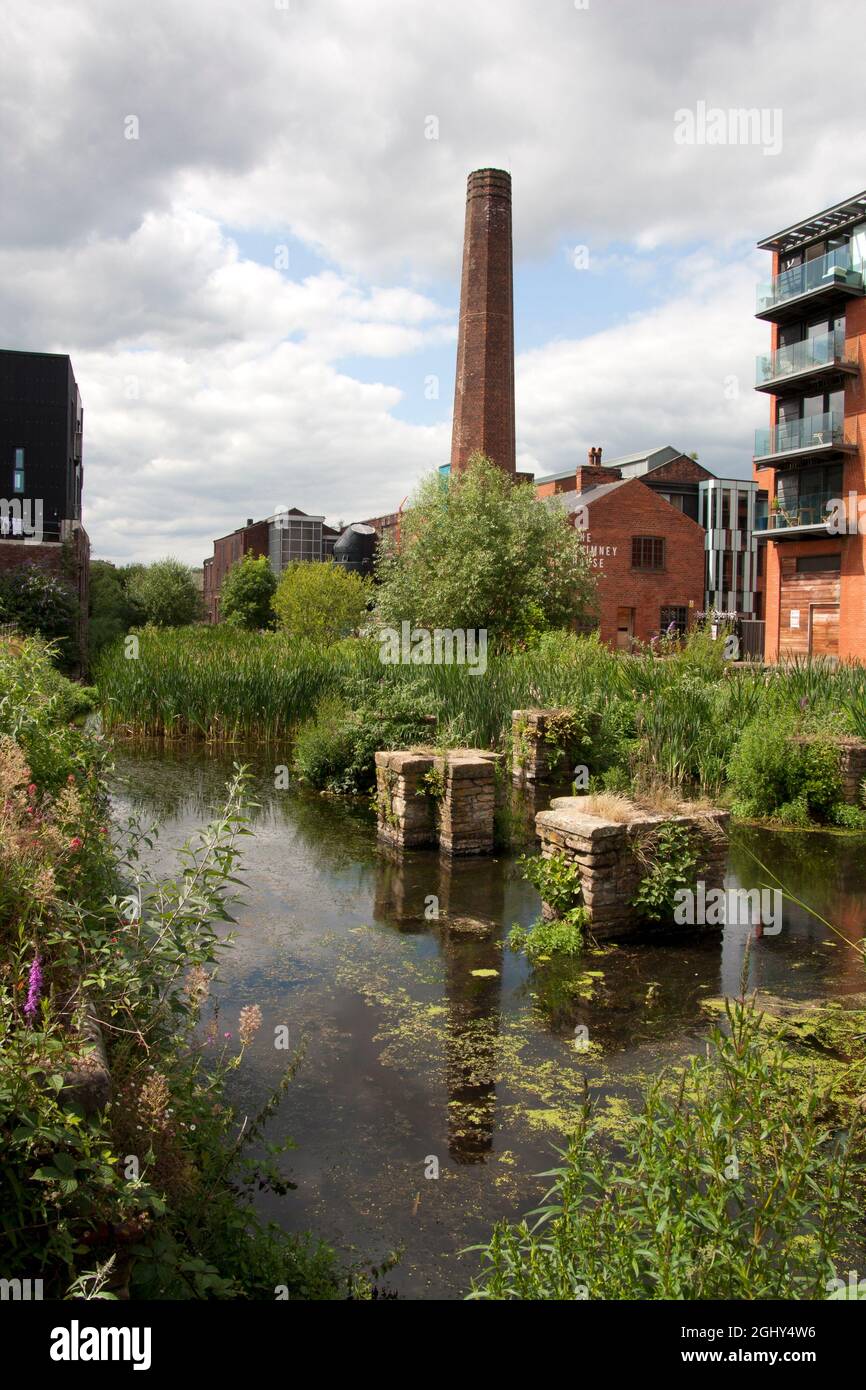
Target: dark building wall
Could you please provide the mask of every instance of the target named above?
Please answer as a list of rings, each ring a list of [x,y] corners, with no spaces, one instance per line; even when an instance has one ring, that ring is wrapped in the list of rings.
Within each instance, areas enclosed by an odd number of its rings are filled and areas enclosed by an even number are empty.
[[[0,499],[12,500],[16,449],[24,449],[25,486],[23,496],[28,502],[42,501],[44,531],[49,539],[57,538],[62,521],[80,521],[83,472],[81,464],[81,403],[69,356],[0,350]]]

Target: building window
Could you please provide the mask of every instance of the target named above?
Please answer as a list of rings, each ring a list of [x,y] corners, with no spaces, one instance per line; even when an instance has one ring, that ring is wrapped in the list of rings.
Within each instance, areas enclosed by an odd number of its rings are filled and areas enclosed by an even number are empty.
[[[23,494],[25,490],[24,457],[24,448],[15,448],[14,453],[13,482],[12,488],[13,494]]]
[[[824,572],[841,573],[841,554],[834,555],[812,555],[796,557],[796,573],[819,573]]]
[[[681,635],[686,632],[688,624],[688,609],[683,606],[665,606],[660,609],[660,629],[663,634],[667,632],[672,628]]]
[[[641,570],[654,571],[662,571],[665,567],[665,542],[663,538],[640,536],[634,536],[632,540],[632,568]]]

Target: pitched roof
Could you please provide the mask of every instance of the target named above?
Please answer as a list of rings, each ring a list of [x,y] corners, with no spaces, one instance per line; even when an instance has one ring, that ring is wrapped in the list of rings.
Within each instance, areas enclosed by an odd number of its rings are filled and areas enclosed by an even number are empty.
[[[623,486],[633,479],[619,479],[606,483],[598,484],[579,493],[575,490],[553,494],[543,499],[547,503],[563,503],[569,512],[574,511],[581,505],[589,505]]]

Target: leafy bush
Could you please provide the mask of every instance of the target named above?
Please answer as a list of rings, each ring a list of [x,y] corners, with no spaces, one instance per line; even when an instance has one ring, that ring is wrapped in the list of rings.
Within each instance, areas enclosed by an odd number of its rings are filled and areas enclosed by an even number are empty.
[[[403,620],[430,629],[485,629],[498,647],[534,641],[546,629],[565,628],[594,611],[597,586],[578,532],[570,524],[565,509],[536,497],[532,485],[517,484],[481,454],[474,454],[465,469],[445,480],[437,473],[424,480],[401,519],[399,546],[384,547],[377,566],[379,619],[397,628]]]
[[[229,569],[222,582],[219,600],[219,610],[220,618],[231,625],[249,630],[267,629],[274,625],[272,601],[277,588],[277,580],[267,557],[249,553]]]
[[[129,599],[143,615],[145,622],[161,628],[186,626],[200,618],[202,606],[201,596],[190,568],[175,558],[167,557],[146,567],[130,569],[127,585]]]
[[[547,857],[522,855],[518,861],[523,877],[537,889],[543,901],[557,917],[563,917],[574,907],[580,904],[582,891],[580,871],[577,865],[559,852]]]
[[[588,911],[580,906],[571,909],[561,917],[550,921],[539,919],[527,929],[515,923],[508,935],[508,946],[515,952],[522,951],[533,965],[554,957],[572,957],[580,954],[584,947],[584,934],[588,921]]]
[[[734,808],[737,813],[747,817],[776,819],[788,824],[805,826],[814,823],[831,823],[842,792],[839,750],[828,739],[802,740],[796,736],[796,723],[792,720],[777,719],[768,725],[762,718],[751,723],[744,730],[731,760],[730,779],[736,798]]]
[[[11,625],[23,636],[40,636],[57,644],[52,649],[54,657],[67,669],[77,660],[78,650],[76,630],[79,608],[75,594],[64,581],[33,564],[28,564],[0,576],[0,625]]]
[[[345,683],[342,697],[324,700],[314,717],[298,730],[294,759],[303,778],[318,789],[357,794],[368,792],[375,786],[375,753],[380,750],[404,747],[430,738],[432,713],[429,699],[407,682],[378,685],[351,679]]]
[[[523,877],[537,889],[543,902],[553,915],[553,920],[538,919],[527,930],[516,923],[509,932],[508,943],[512,950],[524,952],[533,963],[555,956],[568,957],[579,954],[583,950],[584,932],[589,919],[588,911],[582,904],[581,876],[577,865],[558,852],[550,857],[522,855],[517,862]]]
[[[350,769],[354,765],[356,741],[360,733],[354,715],[340,698],[329,697],[322,702],[315,716],[300,727],[295,744],[295,763],[302,777],[315,788],[335,790],[344,786]]]
[[[842,828],[854,830],[866,830],[866,809],[840,802],[832,808],[831,818],[832,824]]]
[[[89,594],[89,646],[91,659],[95,658],[104,648],[136,626],[143,624],[147,620],[144,611],[130,596],[129,588],[131,576],[142,573],[144,567],[117,567],[110,562],[93,560],[90,567]]]
[[[814,1087],[797,1087],[784,1048],[768,1040],[752,1003],[726,1005],[728,1033],[713,1029],[705,1056],[696,1056],[677,1076],[663,1075],[649,1085],[642,1111],[625,1137],[623,1157],[613,1158],[596,1138],[589,1101],[575,1117],[575,1133],[558,1166],[546,1175],[553,1185],[531,1222],[499,1223],[481,1252],[483,1267],[468,1297],[489,1300],[699,1300],[824,1299],[848,1231],[859,1215],[853,1184],[864,1168],[850,1157],[850,1135],[836,1136],[822,1118],[826,1098]]]
[[[280,629],[295,638],[302,638],[321,643],[335,642],[359,630],[365,621],[370,591],[369,581],[329,560],[323,563],[298,563],[288,566],[281,577],[272,601]]]
[[[93,690],[67,680],[53,665],[55,648],[36,637],[20,641],[0,641],[0,733],[10,736],[20,747],[30,768],[31,776],[41,791],[57,792],[71,778],[80,783],[91,776],[104,757],[104,749],[99,739],[92,735],[84,736],[69,723],[93,706]]]
[[[699,858],[694,838],[688,827],[668,820],[633,843],[633,852],[646,869],[635,895],[631,901],[639,916],[654,922],[669,920],[673,916],[678,890],[694,887]]]

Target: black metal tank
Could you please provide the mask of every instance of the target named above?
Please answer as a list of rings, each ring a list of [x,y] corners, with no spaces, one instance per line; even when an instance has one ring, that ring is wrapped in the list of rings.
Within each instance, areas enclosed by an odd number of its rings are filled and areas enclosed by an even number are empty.
[[[365,576],[372,574],[376,546],[378,541],[378,535],[374,528],[362,523],[353,523],[346,527],[334,544],[333,555],[334,562],[342,565],[349,570]]]

